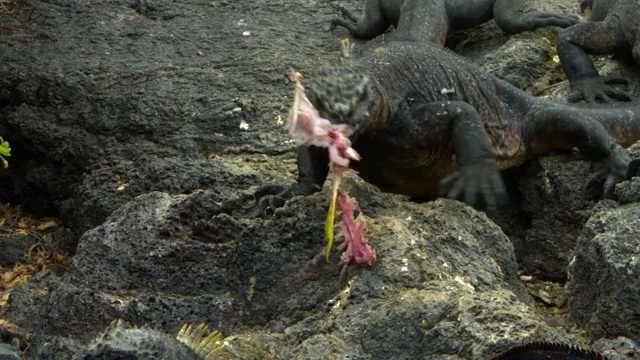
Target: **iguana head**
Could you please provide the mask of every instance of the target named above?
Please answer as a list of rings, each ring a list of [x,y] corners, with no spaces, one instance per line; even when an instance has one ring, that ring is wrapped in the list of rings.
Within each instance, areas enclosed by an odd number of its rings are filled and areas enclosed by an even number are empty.
[[[306,82],[305,86],[307,97],[323,118],[327,119],[335,124],[345,124],[350,126],[353,130],[352,138],[357,136],[366,130],[369,123],[370,111],[379,96],[372,82],[365,72],[357,68],[349,67],[333,67],[320,70],[318,74]]]

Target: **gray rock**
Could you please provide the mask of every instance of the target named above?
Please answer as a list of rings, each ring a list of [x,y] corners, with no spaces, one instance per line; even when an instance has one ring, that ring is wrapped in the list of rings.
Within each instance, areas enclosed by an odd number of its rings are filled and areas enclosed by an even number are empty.
[[[76,254],[68,271],[61,278],[50,272],[41,273],[11,292],[9,320],[34,333],[28,359],[70,359],[91,347],[112,321],[120,319],[170,338],[186,323],[206,323],[237,341],[240,355],[287,359],[317,357],[363,359],[378,358],[483,359],[526,341],[541,340],[578,344],[566,331],[550,327],[531,307],[532,302],[516,278],[517,258],[525,271],[545,270],[561,276],[592,204],[580,188],[589,166],[569,154],[545,157],[523,169],[511,190],[523,196],[498,218],[517,250],[497,225],[482,214],[452,200],[412,205],[406,198],[382,193],[358,181],[350,190],[374,225],[369,241],[378,252],[378,260],[371,269],[337,264],[341,252],[334,250],[327,264],[323,255],[327,192],[293,200],[269,218],[248,219],[243,214],[257,185],[294,181],[294,146],[281,128],[291,99],[291,87],[285,76],[293,68],[312,78],[318,67],[336,61],[343,32],[325,32],[329,19],[337,15],[336,3],[303,0],[245,1],[119,1],[100,2],[48,0],[38,2],[39,18],[15,31],[0,31],[0,135],[12,144],[11,168],[0,171],[0,201],[22,204],[31,212],[61,217],[65,224],[47,239],[49,248]],[[561,99],[568,91],[554,59],[553,43],[559,29],[544,29],[508,36],[497,32],[493,23],[452,36],[450,46],[495,74],[529,91]],[[574,0],[534,0],[533,7],[571,12],[579,8]],[[622,203],[637,203],[637,180],[619,184],[616,191]],[[619,60],[605,58],[596,63],[608,69]],[[345,7],[360,8],[361,1],[345,0]]]
[[[341,277],[340,251],[333,251],[329,264],[324,261],[323,221],[326,192],[291,202],[268,220],[252,221],[227,215],[233,202],[212,191],[201,191],[188,195],[147,194],[120,208],[102,224],[82,236],[73,264],[61,278],[45,274],[14,290],[11,319],[40,335],[67,337],[81,344],[89,344],[112,320],[119,319],[161,330],[168,334],[176,333],[184,322],[205,322],[227,334],[246,334],[245,326],[265,327],[283,335],[261,342],[287,358],[297,358],[309,353],[335,353],[338,344],[361,344],[362,348],[351,348],[353,355],[377,358],[393,355],[399,358],[410,358],[415,355],[448,356],[459,354],[464,358],[479,359],[531,337],[566,342],[572,339],[537,319],[529,306],[517,298],[523,294],[521,284],[515,280],[516,266],[512,245],[502,231],[484,215],[458,202],[445,200],[420,205],[403,202],[401,197],[383,194],[357,183],[352,186],[354,194],[360,194],[362,212],[370,215],[374,230],[369,240],[380,257],[372,268],[348,267]],[[195,224],[215,220],[214,224],[231,224],[239,233],[226,239],[210,233],[199,233],[199,239],[193,237]],[[325,349],[322,344],[304,340],[332,332],[339,341],[330,341]],[[386,203],[386,208],[372,208],[377,203]]]
[[[526,176],[520,177],[519,188],[522,194],[522,207],[531,221],[524,237],[514,241],[517,251],[518,260],[522,269],[528,274],[540,272],[554,279],[566,279],[566,269],[573,256],[576,242],[584,224],[588,220],[591,208],[595,205],[589,198],[584,186],[591,172],[591,164],[585,161],[575,154],[557,153],[529,161],[525,166]]]
[[[593,345],[592,349],[608,357],[612,360],[635,360],[640,359],[640,346],[630,339],[622,337],[619,337],[615,339],[600,339]]]
[[[101,166],[87,174],[77,186],[73,196],[62,204],[62,214],[66,224],[75,230],[78,237],[88,230],[102,224],[113,211],[123,206],[136,196],[155,191],[159,191],[176,194],[189,193],[202,189],[214,189],[221,194],[232,195],[243,189],[248,189],[262,183],[274,182],[274,177],[260,172],[258,168],[236,160],[220,157],[213,159],[195,159],[161,158],[153,156],[142,156],[135,161],[123,161]]]
[[[569,280],[567,284],[567,294],[569,298],[569,312],[579,325],[586,327],[595,336],[605,336],[610,333],[633,338],[640,337],[640,254],[640,207],[637,203],[617,207],[613,205],[598,207],[596,212],[587,223],[578,241],[575,257],[569,267]]]
[[[211,154],[272,154],[285,152],[291,148],[277,120],[286,110],[290,87],[284,77],[293,66],[307,74],[320,62],[328,62],[336,57],[330,51],[339,49],[339,41],[324,31],[324,23],[309,22],[319,11],[319,5],[307,5],[305,1],[262,4],[211,2],[192,0],[177,5],[168,1],[143,2],[115,1],[106,3],[64,2],[47,1],[38,3],[39,18],[30,26],[19,31],[3,31],[1,44],[0,96],[1,112],[0,133],[12,146],[11,169],[0,172],[1,183],[13,186],[0,188],[0,198],[23,204],[40,213],[57,212],[61,203],[74,196],[78,184],[97,167],[134,161],[143,155],[179,159],[205,159]],[[303,32],[314,33],[303,45],[298,38]],[[334,10],[323,4],[322,12],[328,15]],[[318,51],[320,45],[329,47],[327,52]]]
[[[615,193],[618,197],[618,201],[623,204],[634,203],[640,202],[640,168],[636,170],[635,168],[636,172],[631,180],[622,182],[616,185]],[[640,145],[638,143],[628,148],[629,153],[632,159],[636,159],[638,168],[640,165]]]
[[[28,253],[30,248],[34,247],[34,250],[37,250],[39,242],[37,238],[31,235],[13,235],[9,234],[9,236],[4,236],[0,238],[0,267],[5,268],[13,268],[18,263],[24,262],[24,255]]]
[[[7,344],[1,343],[0,344],[0,360],[19,360],[23,357],[20,351]]]
[[[345,360],[349,359],[360,360],[371,359],[371,356],[363,355],[361,346],[357,344],[348,344],[335,335],[319,334],[310,337],[302,342],[296,351],[298,359],[328,359]]]
[[[26,351],[28,359],[45,359],[68,360],[76,360],[76,353],[85,349],[84,345],[67,337],[61,337],[48,335],[45,333],[37,333],[32,339],[28,351]]]

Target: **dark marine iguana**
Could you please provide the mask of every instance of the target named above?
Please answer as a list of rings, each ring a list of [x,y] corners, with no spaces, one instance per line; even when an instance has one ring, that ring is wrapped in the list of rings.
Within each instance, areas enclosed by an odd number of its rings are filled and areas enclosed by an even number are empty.
[[[600,105],[588,107],[551,102],[536,98],[493,76],[483,72],[475,65],[436,44],[391,39],[345,65],[326,68],[306,82],[307,96],[323,118],[352,127],[352,146],[361,156],[361,160],[350,163],[363,179],[385,191],[429,200],[439,196],[439,189],[446,188],[446,195],[451,198],[462,199],[468,204],[494,207],[506,200],[506,191],[498,171],[522,163],[527,159],[559,149],[576,149],[600,165],[589,183],[602,185],[606,196],[611,194],[616,183],[630,176],[631,159],[624,149],[640,139],[640,105],[613,108]],[[258,208],[264,211],[282,206],[287,199],[295,195],[307,195],[320,190],[328,174],[329,162],[326,148],[300,146],[298,153],[298,179],[294,185],[266,185],[257,190]]]
[[[620,77],[601,77],[595,68],[589,55],[613,54],[618,55],[632,55],[636,62],[640,63],[640,2],[636,0],[583,0],[580,5],[583,12],[587,8],[591,9],[591,17],[590,22],[575,25],[563,30],[559,35],[556,46],[558,55],[571,86],[572,92],[569,96],[569,101],[578,101],[583,99],[589,102],[619,100],[626,101],[630,99],[626,93],[613,87],[612,85],[628,85],[627,79]]]
[[[392,25],[398,28],[395,33],[409,39],[427,41],[444,44],[447,35],[452,31],[466,29],[479,25],[493,18],[500,29],[508,33],[514,33],[546,26],[559,26],[564,28],[578,23],[578,16],[554,12],[536,11],[524,12],[524,0],[367,0],[361,16],[356,15],[348,9],[341,7],[343,18],[332,19],[331,28],[338,26],[346,28],[353,36],[363,39],[371,39],[383,33]]]
[[[246,336],[234,336],[223,338],[221,333],[214,330],[207,335],[208,326],[203,323],[196,327],[189,324],[184,325],[176,337],[171,336],[162,332],[144,327],[133,327],[121,319],[108,326],[106,330],[100,334],[85,348],[79,350],[74,359],[85,360],[112,359],[148,359],[183,360],[241,358],[267,358],[259,340]],[[608,358],[596,352],[582,349],[573,346],[543,342],[535,342],[512,348],[491,360],[608,360]]]

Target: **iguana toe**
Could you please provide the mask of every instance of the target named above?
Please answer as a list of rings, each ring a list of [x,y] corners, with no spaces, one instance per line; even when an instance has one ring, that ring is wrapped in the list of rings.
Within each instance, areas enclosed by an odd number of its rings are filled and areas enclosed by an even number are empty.
[[[565,14],[560,14],[559,17],[558,22],[558,26],[564,28],[577,24],[580,22],[579,17],[575,15]]]
[[[341,6],[340,9],[343,18],[348,19],[354,22],[356,22],[358,21],[358,17],[352,12],[350,10],[343,6]]]
[[[334,18],[331,22],[329,29],[329,31],[333,31],[337,26],[347,29],[350,33],[355,34],[357,33],[358,21],[358,17],[349,10],[343,6],[341,6],[340,9],[343,18]]]
[[[262,186],[255,192],[254,196],[256,200],[256,204],[249,212],[256,216],[260,215],[263,216],[269,213],[273,213],[278,208],[283,206],[286,202],[286,201],[292,197],[292,185],[284,185],[278,184],[276,185],[266,185]]]
[[[440,183],[441,192],[446,193],[448,198],[461,200],[470,205],[476,207],[483,207],[492,210],[507,202],[508,198],[504,184],[500,175],[495,169],[495,163],[492,159],[485,162],[468,165],[461,167],[460,171],[447,176]]]
[[[627,152],[620,146],[616,144],[614,150],[609,157],[601,161],[596,172],[587,179],[586,188],[596,190],[601,190],[602,195],[606,198],[612,198],[614,195],[615,185],[619,182],[630,178],[638,167],[638,160],[632,161]]]
[[[631,98],[623,91],[615,88],[613,85],[617,85],[627,87],[629,83],[629,80],[622,77],[608,76],[606,77],[598,77],[578,80],[574,81],[571,85],[572,90],[568,97],[568,102],[577,102],[584,100],[589,103],[600,102],[604,102],[606,103],[618,101],[631,101]]]
[[[308,196],[321,190],[321,186],[304,182],[302,183],[294,183],[290,185],[277,184],[275,185],[266,185],[262,186],[255,192],[254,196],[256,200],[256,204],[249,211],[249,213],[255,216],[263,216],[269,213],[273,213],[277,209],[283,206],[290,199],[295,196]]]

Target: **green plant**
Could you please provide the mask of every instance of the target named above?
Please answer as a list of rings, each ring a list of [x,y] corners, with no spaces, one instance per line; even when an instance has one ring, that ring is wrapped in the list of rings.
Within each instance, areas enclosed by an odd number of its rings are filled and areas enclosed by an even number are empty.
[[[10,146],[8,142],[4,141],[2,137],[0,137],[0,161],[1,159],[5,169],[8,167],[8,163],[5,157],[9,157],[11,156],[10,151],[11,151]]]

